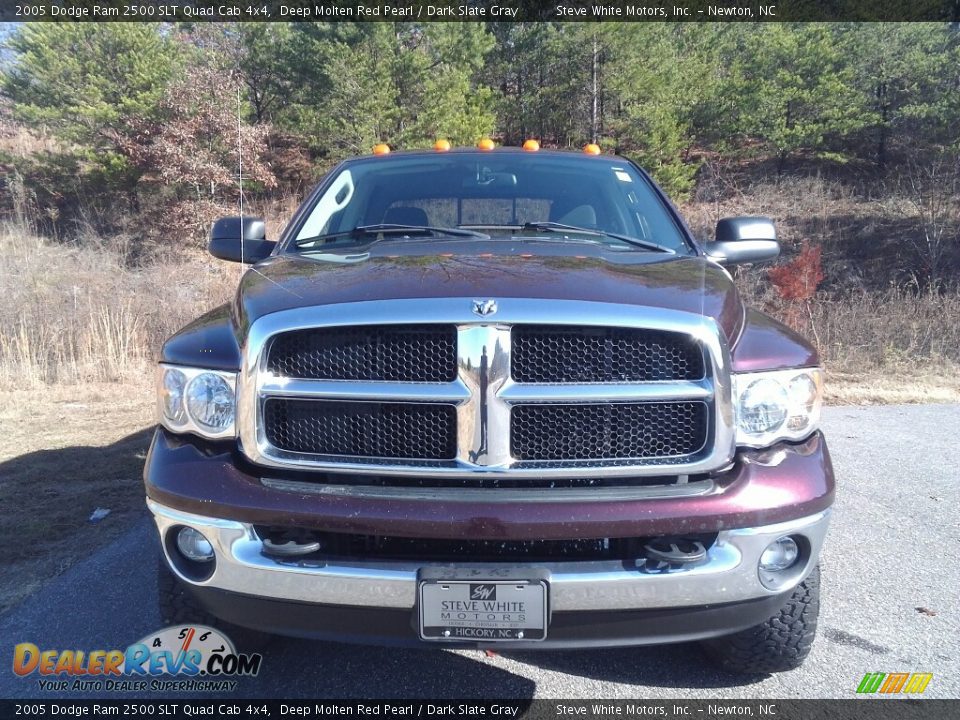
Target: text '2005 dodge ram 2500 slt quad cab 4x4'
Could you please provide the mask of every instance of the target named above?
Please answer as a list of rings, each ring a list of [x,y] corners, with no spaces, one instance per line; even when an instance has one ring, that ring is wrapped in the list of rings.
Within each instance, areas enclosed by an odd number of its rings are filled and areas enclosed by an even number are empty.
[[[259,218],[225,218],[212,227],[209,250],[219,258],[251,263],[232,302],[199,318],[164,343],[157,382],[160,420],[145,467],[146,495],[161,539],[160,604],[165,621],[197,618],[280,634],[356,642],[464,647],[569,648],[702,641],[710,655],[731,671],[768,672],[797,667],[812,647],[818,613],[820,552],[834,495],[833,470],[819,424],[823,375],[812,347],[783,324],[744,306],[724,265],[770,259],[779,253],[773,223],[762,217],[729,218],[718,222],[715,241],[698,244],[662,191],[631,161],[587,147],[584,153],[489,147],[386,153],[348,160],[332,170],[293,216],[278,242],[269,242]]]

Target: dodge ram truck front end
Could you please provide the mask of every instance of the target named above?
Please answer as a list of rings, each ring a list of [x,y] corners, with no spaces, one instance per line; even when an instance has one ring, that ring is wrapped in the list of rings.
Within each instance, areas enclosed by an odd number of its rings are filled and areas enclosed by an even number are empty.
[[[165,343],[158,373],[159,424],[145,468],[147,502],[161,536],[161,609],[166,619],[198,618],[276,633],[353,642],[479,647],[554,648],[629,645],[702,640],[710,654],[729,670],[764,672],[793,668],[805,658],[816,631],[820,556],[835,490],[831,462],[818,426],[823,380],[814,350],[792,330],[743,305],[723,264],[770,258],[777,248],[770,221],[755,217],[720,221],[716,241],[699,246],[652,180],[622,157],[505,150],[402,154],[350,160],[331,172],[296,214],[278,244],[267,242],[258,219],[226,219],[213,227],[210,250],[217,256],[257,263],[243,278],[234,302],[198,319]]]

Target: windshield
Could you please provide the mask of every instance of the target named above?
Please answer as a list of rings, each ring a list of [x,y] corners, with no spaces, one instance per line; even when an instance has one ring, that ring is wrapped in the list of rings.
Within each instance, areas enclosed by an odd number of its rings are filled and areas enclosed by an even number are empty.
[[[369,243],[372,237],[399,239],[413,235],[420,237],[476,237],[480,232],[492,238],[534,238],[538,240],[601,243],[620,250],[690,253],[683,235],[647,180],[623,159],[559,154],[497,153],[452,153],[433,156],[414,155],[363,159],[342,165],[314,204],[293,240],[293,246],[303,249]]]

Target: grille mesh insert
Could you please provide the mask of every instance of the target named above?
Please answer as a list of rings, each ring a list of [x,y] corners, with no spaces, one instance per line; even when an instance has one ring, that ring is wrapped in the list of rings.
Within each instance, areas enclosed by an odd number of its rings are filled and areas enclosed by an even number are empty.
[[[264,405],[264,423],[267,439],[276,448],[291,452],[365,458],[428,459],[439,460],[452,459],[456,451],[456,430],[455,407],[445,404],[408,403],[342,402],[271,398]]]
[[[690,455],[699,451],[705,444],[708,430],[707,405],[702,401],[689,402],[522,405],[513,408],[511,415],[511,448],[513,456],[519,460],[536,461],[549,461],[634,458],[641,459]]]
[[[592,327],[519,326],[512,330],[512,375],[517,382],[538,383],[640,382],[663,380],[695,380],[703,378],[705,373],[703,354],[697,342],[686,334],[643,329]]]
[[[321,328],[292,331],[278,335],[271,346],[267,366],[275,375],[303,379],[353,380],[376,381],[449,382],[456,377],[456,331],[454,326],[440,325],[403,325],[336,328]]]

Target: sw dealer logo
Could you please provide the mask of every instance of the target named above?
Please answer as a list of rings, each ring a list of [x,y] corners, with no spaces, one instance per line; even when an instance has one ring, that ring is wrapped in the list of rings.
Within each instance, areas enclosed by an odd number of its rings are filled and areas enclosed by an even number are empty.
[[[496,600],[496,585],[470,584],[470,600]]]
[[[261,654],[238,654],[231,639],[214,628],[198,625],[169,627],[147,636],[123,650],[42,650],[32,642],[21,643],[14,646],[13,672],[24,679],[36,672],[40,691],[233,691],[237,685],[236,676],[257,676],[262,660]],[[185,678],[177,680],[160,680],[165,676]]]

